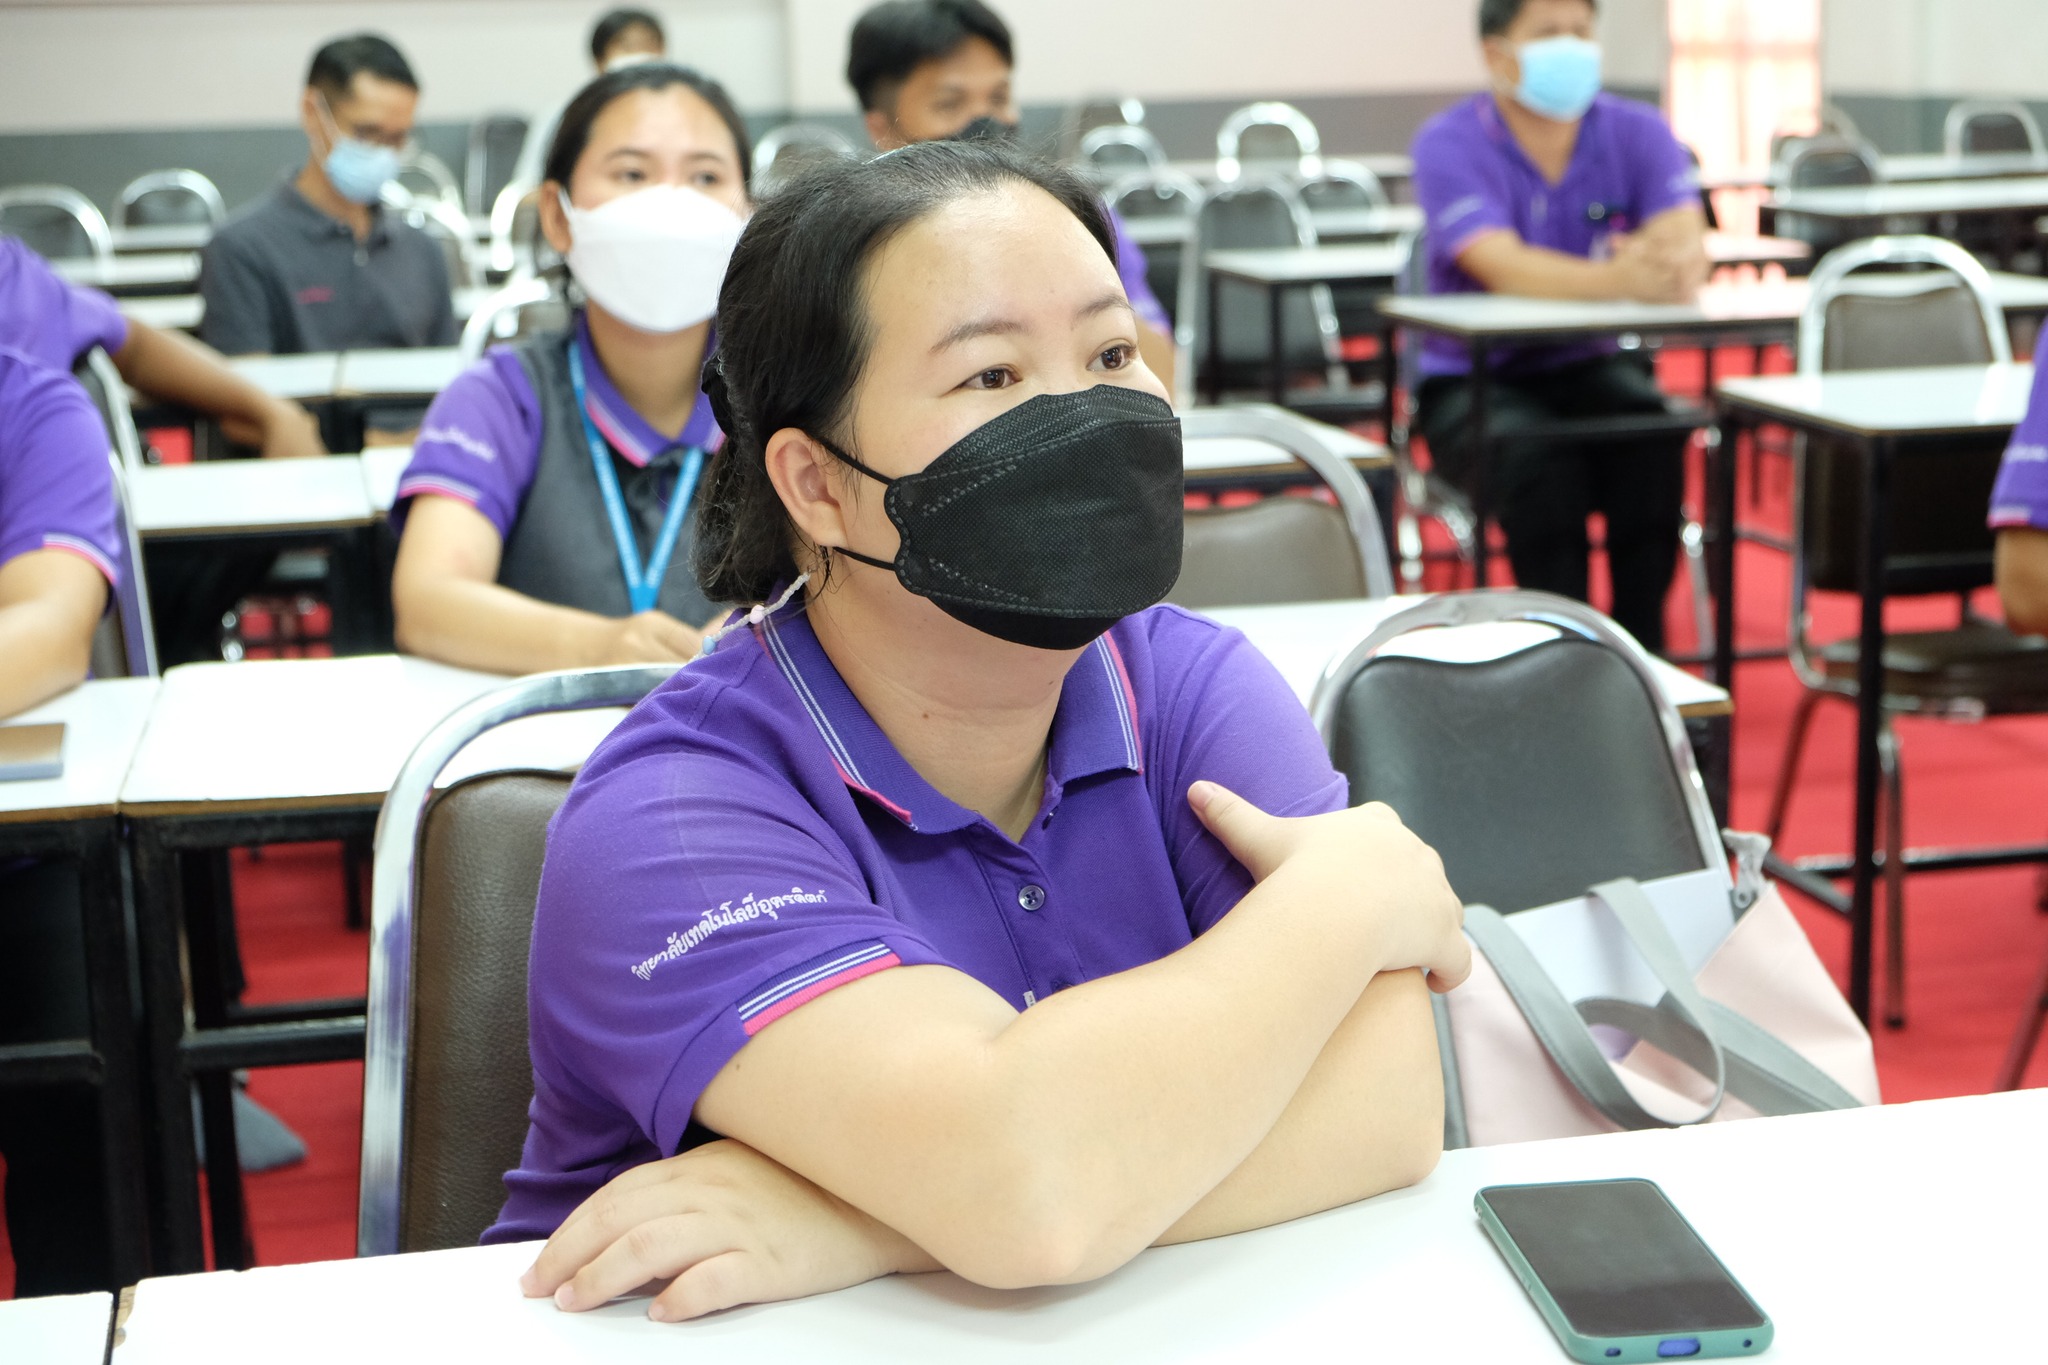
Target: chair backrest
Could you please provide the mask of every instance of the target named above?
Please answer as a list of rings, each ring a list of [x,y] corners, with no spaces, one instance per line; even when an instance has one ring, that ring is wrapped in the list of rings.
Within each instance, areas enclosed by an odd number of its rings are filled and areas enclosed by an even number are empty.
[[[1812,188],[1877,184],[1882,178],[1881,165],[1875,149],[1866,142],[1831,134],[1792,140],[1785,149],[1786,158],[1781,183],[1792,188]]]
[[[498,195],[514,176],[530,125],[526,116],[509,111],[482,115],[470,124],[464,167],[464,205],[469,213],[484,214],[491,210]]]
[[[1620,875],[1646,879],[1726,865],[1713,815],[1680,717],[1659,686],[1646,653],[1608,620],[1583,604],[1533,591],[1446,593],[1397,614],[1333,657],[1311,698],[1311,711],[1354,802],[1383,801],[1442,856],[1450,883],[1462,898],[1508,913],[1582,895],[1594,884]],[[1477,627],[1449,640],[1401,640],[1413,631]]]
[[[1101,182],[1109,183],[1134,174],[1168,169],[1168,157],[1156,136],[1147,129],[1136,125],[1114,124],[1096,127],[1085,134],[1080,141],[1077,156],[1080,169]]]
[[[856,158],[860,153],[851,141],[834,128],[817,124],[791,123],[773,129],[756,142],[753,154],[753,193],[758,198],[765,198],[807,168],[823,162]]]
[[[397,207],[406,207],[424,200],[435,200],[450,207],[459,215],[464,212],[462,188],[453,171],[435,154],[414,143],[407,147],[401,158],[400,169],[394,184],[409,197],[409,202],[401,202]]]
[[[1853,243],[1824,256],[1813,272],[1809,302],[1800,324],[1797,355],[1800,373],[2010,362],[2008,330],[1987,274],[1973,256],[1952,242],[1932,237],[1879,237]],[[1928,587],[1960,590],[1989,579],[1991,539],[1983,521],[1998,451],[1982,442],[1961,442],[1948,457],[1901,459],[1893,467],[1892,519],[1887,542],[1895,563],[1916,561],[1924,571],[1941,573]],[[1855,451],[1832,442],[1801,442],[1796,461],[1792,629],[1794,665],[1809,672],[1807,590],[1855,591],[1861,583],[1863,508],[1862,462]],[[1871,268],[1886,268],[1886,273],[1851,278]],[[1930,267],[1900,274],[1902,267]]]
[[[20,239],[33,250],[49,260],[91,258],[107,261],[113,257],[112,236],[103,214],[91,200],[72,188],[55,185],[23,185],[0,189],[0,230]]]
[[[2048,151],[2039,123],[2029,106],[2018,101],[1966,101],[1957,102],[1951,106],[1945,119],[1944,146],[1948,155],[1959,156],[2006,153],[2029,153],[2040,155]]]
[[[1321,171],[1320,136],[1313,122],[1293,105],[1276,101],[1259,101],[1243,107],[1227,116],[1217,133],[1218,179],[1226,184],[1236,181],[1249,166],[1274,162],[1270,169],[1282,169],[1302,177],[1314,177]]]
[[[1209,357],[1207,272],[1198,266],[1206,252],[1220,249],[1315,246],[1317,239],[1313,223],[1292,182],[1280,177],[1260,177],[1222,186],[1206,197],[1196,218],[1194,269],[1183,269],[1179,317],[1196,365],[1206,365]],[[1288,290],[1282,304],[1282,341],[1289,366],[1334,365],[1338,359],[1338,328],[1330,291],[1324,286]],[[1265,364],[1270,346],[1269,312],[1263,293],[1225,280],[1218,294],[1220,354],[1226,371]]]
[[[124,556],[112,606],[96,628],[91,647],[91,665],[94,676],[102,678],[122,676],[158,676],[160,671],[156,650],[142,552],[131,509],[132,503],[128,481],[132,474],[117,456],[109,455],[117,512],[117,530]]]
[[[540,233],[537,207],[526,201],[536,186],[513,180],[502,187],[493,201],[490,212],[490,235],[486,258],[487,268],[498,274],[521,278],[537,273],[536,246]]]
[[[401,213],[405,222],[427,234],[441,248],[452,288],[466,288],[482,282],[485,270],[484,253],[479,249],[469,218],[459,205],[433,196],[413,197]]]
[[[1311,212],[1327,209],[1386,208],[1392,201],[1378,175],[1362,163],[1340,159],[1324,159],[1319,174],[1300,178],[1296,183],[1304,203]]]
[[[125,381],[103,348],[94,345],[76,360],[72,373],[92,400],[108,432],[110,448],[123,466],[130,469],[141,468],[146,462],[141,436],[136,427]]]
[[[1167,600],[1195,608],[1392,595],[1394,584],[1385,537],[1371,493],[1348,457],[1360,444],[1351,434],[1268,403],[1190,409],[1182,414],[1183,437],[1190,440],[1226,438],[1259,442],[1288,454],[1308,468],[1332,495],[1333,501],[1291,496],[1272,497],[1241,506],[1191,511],[1186,514],[1182,575]]]
[[[1193,232],[1194,220],[1207,196],[1199,182],[1184,174],[1168,169],[1143,169],[1114,181],[1103,197],[1109,206],[1124,218],[1185,218]]]
[[[380,813],[375,852],[357,1254],[372,1255],[473,1245],[504,1202],[502,1174],[518,1164],[533,1087],[527,1047],[526,984],[531,928],[547,826],[570,787],[567,774],[526,770],[486,773],[434,793],[437,779],[450,760],[474,737],[511,719],[548,712],[632,705],[672,674],[672,668],[640,667],[538,675],[516,681],[457,710],[432,731],[406,762]]]
[[[457,348],[465,366],[480,357],[494,343],[516,340],[539,331],[567,325],[570,308],[547,277],[534,276],[515,280],[484,299],[467,320]]]
[[[169,169],[149,172],[133,180],[121,190],[115,218],[123,227],[196,224],[218,226],[226,217],[225,203],[216,185],[205,175],[190,169]]]
[[[1070,162],[1079,159],[1081,142],[1087,133],[1099,127],[1109,125],[1143,125],[1147,109],[1142,101],[1132,97],[1094,96],[1068,109],[1062,116],[1056,151],[1061,160]]]

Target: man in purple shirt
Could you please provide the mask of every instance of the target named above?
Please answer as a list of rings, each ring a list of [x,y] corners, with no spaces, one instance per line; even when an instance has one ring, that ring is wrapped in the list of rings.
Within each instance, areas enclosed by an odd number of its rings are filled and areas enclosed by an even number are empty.
[[[541,888],[530,988],[536,1084],[527,1149],[490,1242],[542,1238],[616,1173],[711,1138],[689,1120],[702,1090],[757,1031],[815,997],[892,966],[942,963],[975,977],[1021,1010],[1070,987],[1163,958],[1214,927],[1251,889],[1252,876],[1206,833],[1183,796],[1198,777],[1215,781],[1276,815],[1303,816],[1344,809],[1349,793],[1288,686],[1238,632],[1170,606],[1128,619],[1089,647],[1067,677],[1052,729],[1042,812],[1016,844],[984,817],[947,799],[916,772],[849,690],[800,611],[789,609],[730,634],[627,717],[586,767],[553,829]]]
[[[1490,292],[1552,298],[1678,302],[1693,297],[1708,272],[1696,172],[1657,111],[1601,93],[1594,0],[1481,0],[1478,25],[1493,86],[1425,124],[1414,145],[1416,191],[1427,216],[1428,289],[1432,293]],[[1680,543],[1684,434],[1604,441],[1516,438],[1517,430],[1566,420],[1663,412],[1667,406],[1646,363],[1605,343],[1494,353],[1487,396],[1487,451],[1477,450],[1469,353],[1461,342],[1432,337],[1423,348],[1416,422],[1440,474],[1477,492],[1504,528],[1517,583],[1585,600],[1588,590],[1588,514],[1605,515],[1614,617],[1649,649],[1663,648],[1663,607]]]
[[[2028,413],[2016,431],[2003,459],[1991,501],[1989,524],[1996,534],[1996,579],[2009,626],[2024,634],[2048,634],[2048,365],[2038,362]]]
[[[862,105],[869,134],[878,150],[959,136],[1014,135],[1020,119],[1012,94],[1013,42],[1007,23],[980,0],[884,0],[862,13],[850,37],[847,77]],[[1140,325],[1140,348],[1148,367],[1172,390],[1176,355],[1172,321],[1149,284],[1145,255],[1112,209],[1118,244],[1117,270]]]

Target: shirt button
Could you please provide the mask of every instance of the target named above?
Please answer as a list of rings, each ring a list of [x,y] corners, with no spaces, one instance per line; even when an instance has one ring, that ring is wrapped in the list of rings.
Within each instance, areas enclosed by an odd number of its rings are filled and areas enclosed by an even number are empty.
[[[1018,890],[1018,903],[1026,912],[1035,912],[1041,909],[1046,900],[1046,894],[1043,888],[1035,884],[1026,884]]]

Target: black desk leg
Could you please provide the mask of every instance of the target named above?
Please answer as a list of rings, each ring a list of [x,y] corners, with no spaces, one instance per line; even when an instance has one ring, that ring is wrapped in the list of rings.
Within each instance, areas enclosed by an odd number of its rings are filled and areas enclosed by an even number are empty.
[[[102,1136],[104,1181],[114,1281],[119,1285],[133,1284],[149,1272],[147,1194],[145,1174],[148,1146],[143,1127],[140,1072],[136,1049],[136,1003],[131,982],[133,939],[128,916],[117,821],[110,818],[95,822],[82,841],[80,871],[91,1029],[103,1070],[98,1099]]]
[[[201,1031],[230,1026],[232,1003],[240,997],[242,985],[235,927],[229,854],[224,850],[208,849],[183,852],[185,930],[193,1023]],[[201,1129],[204,1135],[208,1202],[215,1269],[245,1269],[254,1263],[247,1223],[232,1102],[233,1074],[209,1068],[189,1077],[198,1091]]]
[[[1220,304],[1221,295],[1220,275],[1210,269],[1206,274],[1207,312],[1207,340],[1206,351],[1207,387],[1210,402],[1220,402],[1223,388]]]
[[[1489,351],[1484,342],[1475,340],[1470,348],[1472,403],[1470,419],[1473,448],[1470,493],[1474,524],[1474,589],[1486,589],[1490,578],[1489,508],[1488,501],[1492,452],[1489,425]]]
[[[1399,411],[1398,387],[1399,383],[1398,340],[1397,331],[1394,327],[1382,324],[1379,337],[1382,364],[1384,411],[1384,438],[1389,445],[1394,444]]]
[[[1273,281],[1266,284],[1269,340],[1268,391],[1270,402],[1277,406],[1284,405],[1285,391],[1285,357],[1283,349],[1283,288]]]
[[[1868,1023],[1871,1017],[1874,936],[1875,844],[1880,777],[1879,740],[1882,721],[1885,586],[1893,442],[1873,437],[1864,448],[1865,512],[1858,667],[1857,723],[1851,921],[1850,1002],[1858,1017]],[[1898,913],[1898,906],[1889,906],[1888,913]]]
[[[191,1090],[185,1076],[180,1047],[186,1017],[180,929],[182,890],[178,855],[166,845],[154,821],[137,821],[131,827],[131,852],[136,914],[136,934],[143,998],[144,1060],[154,1153],[151,1175],[156,1216],[153,1243],[155,1273],[162,1276],[206,1270],[198,1181],[198,1156],[192,1120]]]
[[[1715,685],[1732,691],[1734,680],[1736,501],[1736,472],[1738,451],[1745,427],[1725,419],[1707,429],[1707,520],[1706,531],[1709,580],[1714,593],[1714,634],[1710,678]]]

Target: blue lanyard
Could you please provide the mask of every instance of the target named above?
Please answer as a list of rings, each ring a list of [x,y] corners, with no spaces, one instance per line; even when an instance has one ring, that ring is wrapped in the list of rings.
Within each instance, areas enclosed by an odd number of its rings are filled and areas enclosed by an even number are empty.
[[[579,347],[573,340],[569,347],[570,372],[575,399],[616,546],[633,613],[637,614],[654,608],[701,473],[705,451],[700,447],[688,448],[670,497],[668,508],[645,567],[640,564],[635,537],[612,461],[612,452],[589,416],[584,371]]]

